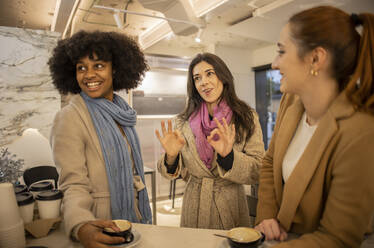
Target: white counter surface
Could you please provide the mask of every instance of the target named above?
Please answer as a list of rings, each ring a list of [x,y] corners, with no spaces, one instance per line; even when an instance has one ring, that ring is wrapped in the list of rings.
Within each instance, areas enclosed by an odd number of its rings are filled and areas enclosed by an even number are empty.
[[[221,238],[214,235],[214,233],[223,234],[227,232],[223,230],[201,229],[189,228],[171,227],[151,225],[139,224],[134,223],[133,226],[136,232],[140,233],[140,239],[135,247],[140,248],[186,248],[230,248],[228,241],[224,238]],[[63,230],[63,223],[61,223],[59,229],[53,231],[46,237],[37,239],[31,238],[27,238],[27,246],[45,246],[51,248],[69,248],[82,247],[79,243],[69,240]],[[270,247],[273,243],[266,242],[260,247],[263,248]]]

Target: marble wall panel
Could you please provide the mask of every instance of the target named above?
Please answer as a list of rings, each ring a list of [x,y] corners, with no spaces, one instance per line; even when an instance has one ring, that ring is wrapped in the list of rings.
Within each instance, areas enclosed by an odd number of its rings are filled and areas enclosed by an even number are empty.
[[[60,33],[38,30],[32,30],[0,26],[0,147],[10,145],[26,128],[33,128],[37,129],[48,139],[50,130],[55,113],[60,109],[60,95],[54,87],[49,72],[47,62],[53,49],[60,37]]]

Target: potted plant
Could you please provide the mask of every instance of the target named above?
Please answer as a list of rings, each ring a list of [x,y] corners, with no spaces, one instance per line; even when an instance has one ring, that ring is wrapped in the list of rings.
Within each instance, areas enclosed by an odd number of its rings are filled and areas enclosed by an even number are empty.
[[[18,179],[23,173],[22,169],[24,164],[24,160],[22,159],[17,159],[15,154],[11,154],[8,150],[8,148],[2,148],[0,152],[0,183],[9,182],[15,185],[18,181]]]

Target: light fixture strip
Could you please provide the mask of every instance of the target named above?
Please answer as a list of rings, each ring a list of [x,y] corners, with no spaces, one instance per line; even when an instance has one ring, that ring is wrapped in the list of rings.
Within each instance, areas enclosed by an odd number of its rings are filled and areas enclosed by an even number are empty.
[[[150,28],[144,33],[140,35],[138,40],[140,45],[141,45],[142,49],[145,49],[151,46],[161,40],[165,38],[173,33],[167,21],[161,21],[161,22],[151,28]]]
[[[62,37],[63,39],[67,37],[68,34],[67,34],[70,29],[71,29],[72,21],[75,15],[77,9],[79,5],[81,0],[75,0],[74,5],[68,19],[67,23],[63,32]]]
[[[278,8],[289,3],[295,1],[293,0],[277,0],[267,5],[261,7],[254,10],[252,14],[254,16],[262,16],[266,13],[273,10]]]
[[[191,6],[193,6],[194,12],[195,12],[197,17],[201,17],[205,15],[216,8],[228,1],[229,0],[195,0],[197,1],[190,0]]]
[[[54,33],[56,26],[56,24],[58,16],[60,9],[61,4],[61,0],[57,0],[56,2],[53,18],[51,26],[51,31],[53,31]]]
[[[98,5],[94,5],[93,8],[97,8],[109,10],[116,12],[117,11],[126,13],[131,14],[145,16],[160,19],[166,20],[168,21],[181,23],[188,24],[194,26],[198,28],[201,28],[201,25],[194,23],[188,21],[171,18],[169,18],[158,16],[147,14],[139,12],[131,11],[120,9],[118,9],[110,7]]]
[[[124,25],[122,21],[120,16],[119,15],[120,12],[118,11],[116,11],[113,15],[115,21],[117,26],[119,29],[123,29]]]

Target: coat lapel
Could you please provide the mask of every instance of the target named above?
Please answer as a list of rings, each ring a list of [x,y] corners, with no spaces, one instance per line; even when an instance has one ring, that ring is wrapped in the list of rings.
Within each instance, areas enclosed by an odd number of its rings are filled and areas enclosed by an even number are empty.
[[[99,139],[98,138],[96,131],[89,112],[85,103],[83,99],[80,95],[76,95],[78,96],[74,96],[71,100],[72,104],[74,104],[82,119],[84,124],[85,124],[90,137],[96,149],[99,154],[103,164],[105,164]]]
[[[337,119],[349,116],[355,112],[352,106],[346,98],[343,92],[333,103],[325,115],[320,121],[316,130],[305,150],[303,154],[300,158],[292,173],[284,186],[281,204],[280,207],[277,218],[285,229],[289,230],[297,210],[299,204],[307,187],[309,184],[330,141],[338,131]],[[300,119],[298,120],[294,119],[295,123],[286,128],[292,129],[292,132],[283,129],[285,132],[285,139],[287,140],[280,154],[277,175],[282,174],[282,162],[289,143],[290,142]]]
[[[304,108],[300,100],[298,100],[291,105],[286,111],[285,118],[282,122],[279,129],[278,136],[276,139],[274,154],[274,178],[275,190],[277,201],[280,206],[281,203],[283,190],[282,167],[283,159],[288,147],[288,146],[292,139],[299,122],[304,111]]]

